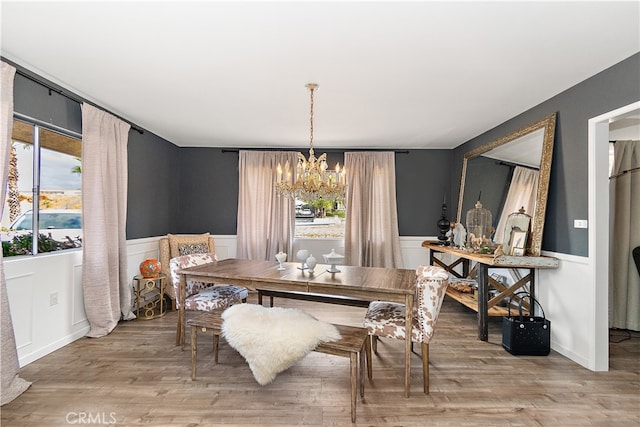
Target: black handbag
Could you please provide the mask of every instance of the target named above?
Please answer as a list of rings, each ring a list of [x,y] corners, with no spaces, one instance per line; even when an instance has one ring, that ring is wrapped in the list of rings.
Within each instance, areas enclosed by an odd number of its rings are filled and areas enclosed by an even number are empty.
[[[510,297],[508,308],[509,306],[508,316],[503,318],[503,335],[502,346],[510,353],[514,355],[524,355],[545,356],[550,353],[550,321],[546,319],[543,308],[533,297],[529,292],[517,292]],[[523,316],[523,310],[522,305],[525,298],[529,299],[531,315],[532,314],[536,303],[542,312],[542,317],[532,316]],[[512,300],[515,295],[521,295],[518,306],[519,316],[511,316],[511,304]]]

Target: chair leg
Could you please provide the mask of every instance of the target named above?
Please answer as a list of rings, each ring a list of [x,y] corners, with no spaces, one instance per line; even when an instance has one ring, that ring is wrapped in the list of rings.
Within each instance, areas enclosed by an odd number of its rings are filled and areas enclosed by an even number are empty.
[[[429,395],[429,347],[428,343],[422,342],[422,357],[423,371],[424,393]]]
[[[178,317],[177,327],[176,334],[176,344],[174,345],[178,346],[181,345],[181,334],[182,328],[183,330],[180,314],[179,312]]]
[[[375,335],[370,335],[370,336],[372,340],[372,345],[373,351],[376,355],[377,353],[377,343],[378,337]]]

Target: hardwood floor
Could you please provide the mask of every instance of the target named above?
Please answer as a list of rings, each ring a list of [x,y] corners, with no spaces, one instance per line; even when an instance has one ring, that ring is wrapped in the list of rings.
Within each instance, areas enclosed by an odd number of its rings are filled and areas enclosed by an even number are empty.
[[[190,381],[190,350],[175,347],[176,312],[171,312],[161,319],[123,322],[108,336],[100,339],[83,338],[24,367],[20,376],[34,384],[22,396],[1,408],[1,426],[59,426],[76,425],[159,426],[190,426],[233,425],[274,426],[305,425],[309,426],[350,425],[349,359],[314,352],[264,387],[256,382],[242,357],[221,340],[219,365],[212,365],[212,338],[202,335],[198,341],[198,380]],[[476,340],[476,314],[446,297],[434,339],[430,344],[431,393],[423,395],[420,358],[414,354],[412,361],[412,394],[408,399],[403,396],[403,341],[382,340],[373,361],[373,382],[366,381],[364,401],[357,402],[357,425],[428,426],[623,426],[640,425],[640,333],[633,332],[630,339],[615,343],[626,335],[620,331],[612,338],[610,372],[592,372],[554,352],[545,357],[512,356],[501,348],[501,319],[491,319],[489,343]],[[325,321],[360,326],[365,309],[282,299],[276,299],[276,305],[299,307]],[[253,293],[249,302],[257,301]]]

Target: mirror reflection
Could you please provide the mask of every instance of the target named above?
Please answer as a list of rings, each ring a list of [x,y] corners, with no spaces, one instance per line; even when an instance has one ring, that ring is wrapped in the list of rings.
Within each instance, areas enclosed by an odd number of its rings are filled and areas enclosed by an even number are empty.
[[[465,222],[467,212],[474,207],[479,199],[483,207],[492,213],[494,233],[492,241],[501,245],[505,239],[504,233],[507,217],[522,207],[532,218],[527,255],[539,256],[541,245],[554,138],[556,113],[499,139],[479,147],[465,154],[463,162],[457,217],[456,222]]]

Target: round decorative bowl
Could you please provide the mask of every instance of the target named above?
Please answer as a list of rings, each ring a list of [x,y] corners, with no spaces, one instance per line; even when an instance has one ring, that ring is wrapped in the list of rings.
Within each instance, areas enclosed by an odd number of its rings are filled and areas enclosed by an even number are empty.
[[[159,261],[155,259],[147,259],[142,262],[139,267],[141,275],[145,278],[157,278],[161,270],[161,265]]]

